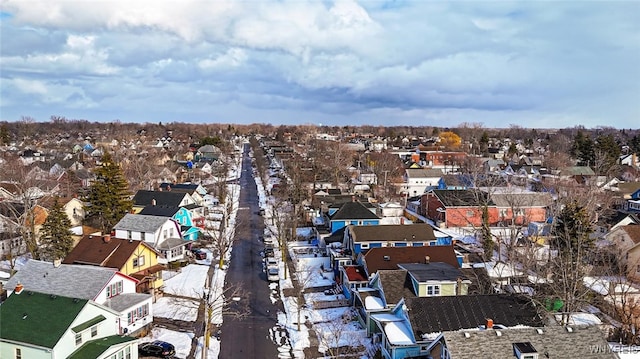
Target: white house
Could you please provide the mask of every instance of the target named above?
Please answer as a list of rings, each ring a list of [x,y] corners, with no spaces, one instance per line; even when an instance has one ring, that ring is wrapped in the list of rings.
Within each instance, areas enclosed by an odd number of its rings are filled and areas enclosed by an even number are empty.
[[[112,358],[138,358],[137,345],[139,339],[121,335],[118,331],[118,312],[90,300],[37,292],[24,288],[17,288],[0,307],[0,315],[2,322],[0,329],[0,357],[5,358],[53,359],[60,358],[76,359],[85,358],[107,359]]]
[[[410,168],[405,170],[405,175],[403,176],[404,182],[401,187],[401,191],[408,194],[410,196],[417,196],[426,192],[429,187],[436,187],[443,175],[443,173],[440,169],[428,168]]]
[[[164,255],[168,262],[184,259],[185,251],[185,246],[189,243],[182,238],[179,224],[173,218],[149,215],[134,214],[128,213],[114,226],[115,237],[132,240],[142,240],[149,244],[155,249]]]
[[[46,294],[90,300],[109,308],[118,313],[117,328],[118,334],[135,333],[150,325],[153,321],[152,302],[152,295],[143,293],[136,293],[137,279],[126,275],[112,268],[84,265],[61,264],[56,266],[49,262],[34,260],[30,260],[7,282],[6,287],[9,296],[13,295],[15,288],[19,285],[28,290]]]

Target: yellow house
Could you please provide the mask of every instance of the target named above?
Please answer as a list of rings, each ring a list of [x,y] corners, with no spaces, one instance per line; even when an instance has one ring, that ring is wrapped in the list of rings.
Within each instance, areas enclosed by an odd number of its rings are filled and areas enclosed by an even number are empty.
[[[155,296],[164,285],[161,272],[165,267],[162,255],[143,241],[115,238],[108,234],[102,235],[98,232],[90,235],[85,235],[64,260],[64,264],[85,264],[113,268],[140,281],[135,290],[140,293],[149,293]]]

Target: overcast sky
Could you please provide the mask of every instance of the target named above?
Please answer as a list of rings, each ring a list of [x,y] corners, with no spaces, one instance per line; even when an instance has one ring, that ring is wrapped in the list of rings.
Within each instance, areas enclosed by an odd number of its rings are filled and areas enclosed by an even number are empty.
[[[45,122],[53,115],[92,121],[153,122],[199,122],[349,125],[402,125],[454,127],[464,122],[481,123],[486,127],[536,127],[611,126],[621,128],[640,128],[640,1],[429,1],[296,1],[110,0],[0,0],[1,48],[0,120],[15,121],[26,115]]]

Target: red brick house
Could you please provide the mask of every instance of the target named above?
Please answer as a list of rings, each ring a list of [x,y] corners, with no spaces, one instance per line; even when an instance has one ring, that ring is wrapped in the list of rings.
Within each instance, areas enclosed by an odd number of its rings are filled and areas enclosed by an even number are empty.
[[[421,201],[421,207],[425,209],[425,216],[434,221],[439,226],[443,224],[446,227],[463,227],[480,226],[482,222],[482,212],[481,208],[482,204],[488,205],[489,224],[497,224],[499,220],[498,210],[495,205],[486,192],[470,190],[432,190],[422,196]]]

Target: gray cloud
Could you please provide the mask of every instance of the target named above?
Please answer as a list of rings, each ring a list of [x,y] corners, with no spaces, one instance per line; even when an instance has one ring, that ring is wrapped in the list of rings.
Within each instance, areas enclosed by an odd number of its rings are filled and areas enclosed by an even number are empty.
[[[640,111],[640,25],[635,18],[640,11],[640,2],[523,2],[343,1],[327,2],[289,0],[281,1],[135,1],[116,0],[86,3],[60,0],[5,0],[2,10],[9,15],[1,18],[2,120],[15,120],[26,114],[45,121],[52,113],[85,119],[134,121],[209,120],[222,117],[227,122],[255,122],[254,118],[267,118],[269,122],[337,122],[383,124],[412,124],[427,121],[451,127],[456,122],[482,122],[487,125],[505,126],[511,123],[549,124],[554,127],[579,125],[635,127]]]

